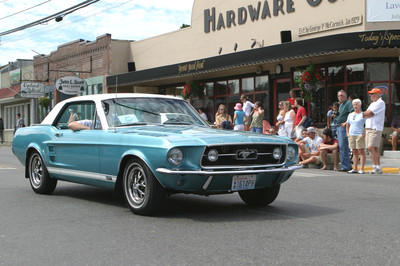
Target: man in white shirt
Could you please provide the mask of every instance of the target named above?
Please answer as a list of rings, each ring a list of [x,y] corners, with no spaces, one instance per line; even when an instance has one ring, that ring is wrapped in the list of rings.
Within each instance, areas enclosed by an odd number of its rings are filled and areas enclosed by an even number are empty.
[[[309,144],[305,147],[307,145],[304,145],[305,149],[305,150],[301,155],[301,159],[303,160],[299,163],[302,165],[311,164],[319,164],[320,162],[320,150],[319,148],[323,140],[321,137],[317,136],[314,128],[312,127],[308,127],[307,129],[308,135],[309,136],[300,141],[304,143],[305,144]]]
[[[365,126],[366,128],[366,141],[373,165],[373,169],[371,174],[382,174],[383,172],[380,165],[380,154],[379,150],[380,144],[382,137],[382,132],[384,127],[385,111],[386,106],[384,102],[381,97],[382,91],[378,88],[374,88],[368,92],[372,101],[372,102],[368,108],[364,113],[363,111],[363,117],[366,118]]]
[[[240,99],[243,104],[243,106],[242,110],[244,111],[246,115],[249,119],[246,120],[244,126],[244,130],[246,131],[250,131],[251,118],[250,113],[251,115],[252,108],[254,108],[254,104],[249,101],[246,95],[241,95]]]

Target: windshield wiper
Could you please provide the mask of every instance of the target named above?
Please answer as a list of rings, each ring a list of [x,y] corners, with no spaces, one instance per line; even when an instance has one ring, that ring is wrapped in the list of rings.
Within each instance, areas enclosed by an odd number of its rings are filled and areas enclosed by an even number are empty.
[[[147,125],[147,123],[145,122],[136,122],[134,123],[122,124],[118,125],[118,127],[131,126],[143,125]]]

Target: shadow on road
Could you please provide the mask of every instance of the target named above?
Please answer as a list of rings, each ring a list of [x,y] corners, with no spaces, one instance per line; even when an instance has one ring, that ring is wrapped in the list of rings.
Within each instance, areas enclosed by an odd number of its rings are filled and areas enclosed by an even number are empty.
[[[283,220],[316,217],[330,215],[342,212],[340,209],[329,208],[322,206],[302,204],[297,202],[280,201],[279,198],[269,206],[261,206],[257,207],[249,206],[242,202],[237,194],[220,195],[216,195],[208,197],[193,195],[176,194],[169,196],[164,204],[153,218],[178,218],[191,219],[202,222],[218,222],[256,220]],[[114,196],[112,190],[79,185],[58,187],[52,196],[57,197],[68,197],[123,208],[129,211],[125,204],[123,198]]]

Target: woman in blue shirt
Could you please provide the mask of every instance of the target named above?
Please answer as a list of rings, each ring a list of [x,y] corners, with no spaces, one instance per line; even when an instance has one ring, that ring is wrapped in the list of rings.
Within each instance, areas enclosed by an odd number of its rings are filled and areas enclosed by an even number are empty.
[[[245,113],[242,109],[242,105],[241,103],[237,103],[234,108],[235,109],[233,121],[234,125],[234,130],[239,130],[244,131],[244,123],[247,119],[247,115]]]
[[[362,114],[361,105],[362,103],[360,99],[353,99],[352,103],[354,110],[353,112],[349,114],[346,123],[346,132],[348,137],[349,143],[349,148],[352,149],[353,155],[353,169],[347,172],[350,173],[355,173],[364,174],[364,167],[366,159],[365,150],[365,136],[364,132],[365,124],[365,119]],[[357,155],[360,155],[360,160],[361,166],[359,171],[357,171],[357,167],[359,159]]]

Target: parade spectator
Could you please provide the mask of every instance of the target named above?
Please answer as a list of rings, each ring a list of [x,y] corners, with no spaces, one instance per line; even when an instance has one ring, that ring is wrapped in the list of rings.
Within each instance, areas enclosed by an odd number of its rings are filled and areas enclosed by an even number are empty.
[[[355,173],[364,174],[364,168],[366,159],[365,150],[365,135],[364,131],[365,123],[365,118],[363,118],[362,113],[361,107],[362,103],[360,99],[354,99],[352,102],[354,112],[350,113],[347,119],[346,128],[346,133],[348,137],[349,143],[349,147],[352,151],[353,155],[353,168],[347,173]],[[359,156],[360,154],[360,170],[357,172],[358,166]]]
[[[234,119],[233,117],[234,130],[238,130],[243,131],[244,129],[244,123],[247,119],[247,117],[245,113],[242,109],[242,104],[237,102],[234,108]]]
[[[271,126],[268,130],[266,134],[271,135],[278,135],[275,127],[273,126]]]
[[[301,155],[302,162],[301,160],[300,164],[302,165],[313,164],[319,164],[320,162],[320,151],[319,147],[321,144],[323,140],[321,137],[317,136],[314,128],[313,127],[309,127],[308,129],[307,127],[308,136],[302,140],[304,144],[308,144],[308,147],[304,147],[304,151]]]
[[[285,109],[284,102],[285,101],[280,101],[278,106],[279,108],[279,112],[276,119],[277,119],[276,126],[278,129],[278,135],[283,136],[285,135],[285,123],[284,119],[286,111]]]
[[[270,123],[267,121],[265,116],[264,115],[263,124],[263,134],[268,134],[268,131],[271,127]]]
[[[301,137],[301,133],[304,128],[304,126],[303,125],[307,117],[306,116],[306,111],[304,107],[303,106],[303,99],[301,98],[296,98],[294,105],[297,109],[295,120],[295,133],[297,138]]]
[[[349,152],[348,139],[346,133],[346,123],[348,115],[353,111],[352,103],[347,100],[347,93],[343,90],[338,91],[338,98],[340,106],[339,107],[339,113],[337,116],[337,136],[339,143],[339,148],[341,163],[341,171],[350,171],[351,167],[350,157],[349,156]]]
[[[338,114],[339,104],[338,102],[334,102],[332,105],[332,109],[328,111],[327,116],[327,128],[329,128],[332,130],[332,134],[336,139],[337,133],[337,118]]]
[[[295,139],[296,135],[295,134],[295,127],[294,123],[296,114],[295,113],[291,108],[291,105],[289,101],[285,101],[284,104],[285,115],[284,118],[284,128],[285,136],[292,139]]]
[[[260,101],[257,101],[254,105],[254,107],[251,124],[251,132],[259,133],[263,133],[263,124],[264,110]]]
[[[220,104],[218,108],[218,110],[215,116],[215,121],[217,128],[223,129],[223,122],[227,121],[229,122],[224,123],[224,125],[228,124],[232,125],[232,120],[230,115],[228,114],[226,106],[224,104]],[[228,126],[229,128],[229,125]]]
[[[393,130],[393,132],[390,136],[392,141],[392,150],[395,151],[396,151],[397,147],[397,140],[399,139],[400,135],[400,115],[397,115],[392,121],[391,126],[391,130]],[[1,127],[0,129],[1,131]]]
[[[307,150],[304,148],[308,147],[308,143],[305,143],[303,140],[308,137],[308,133],[307,129],[303,129],[302,132],[302,136],[299,138],[297,138],[293,141],[298,145],[299,149],[298,148],[299,156],[299,160],[301,160],[301,155]]]
[[[292,89],[289,91],[290,97],[286,100],[290,102],[291,106],[291,107],[294,111],[296,114],[297,110],[297,109],[294,104],[296,100],[296,91],[293,89]]]
[[[206,121],[208,121],[208,119],[205,108],[204,107],[200,107],[198,110],[198,112],[202,118]]]
[[[244,126],[245,130],[246,131],[250,131],[251,117],[252,108],[254,108],[254,104],[249,101],[246,95],[241,95],[240,99],[243,105],[242,108],[248,118],[246,121]]]
[[[386,106],[384,102],[381,97],[381,90],[378,88],[374,88],[368,93],[372,102],[366,111],[362,113],[364,118],[366,118],[365,127],[366,125],[366,141],[373,165],[373,170],[369,173],[374,174],[382,174],[383,172],[381,168],[380,161],[380,154],[379,149],[382,138],[382,133],[384,125],[385,111]]]
[[[333,137],[333,135],[332,130],[327,128],[322,132],[323,138],[323,140],[319,147],[321,160],[323,166],[320,170],[326,170],[327,168],[327,154],[332,154],[332,158],[334,166],[333,171],[338,171],[337,165],[338,161],[338,152],[339,148],[338,144],[338,140]]]

